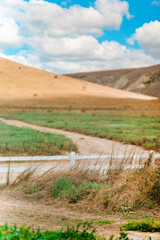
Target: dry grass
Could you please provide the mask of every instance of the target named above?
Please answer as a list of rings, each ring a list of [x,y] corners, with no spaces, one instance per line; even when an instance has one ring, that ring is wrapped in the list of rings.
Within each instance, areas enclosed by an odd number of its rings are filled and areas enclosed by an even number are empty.
[[[1,86],[0,91],[0,99],[1,105],[17,106],[44,107],[76,107],[87,108],[85,107],[94,108],[114,108],[116,104],[116,108],[123,105],[123,108],[129,107],[129,105],[134,106],[138,101],[139,106],[144,105],[150,100],[153,100],[154,98],[142,95],[108,87],[71,78],[62,75],[57,77],[57,75],[48,72],[33,68],[27,67],[17,63],[9,61],[10,60],[0,58],[1,77],[0,82]]]
[[[94,114],[101,112],[115,116],[134,117],[148,117],[159,118],[160,114],[160,100],[148,101],[127,99],[113,99],[98,97],[79,97],[71,98],[70,96],[67,98],[62,98],[54,99],[54,105],[52,100],[48,101],[44,100],[40,101],[32,101],[26,102],[25,100],[20,102],[19,101],[13,105],[11,104],[3,105],[1,100],[0,113],[6,113],[29,112],[84,112],[88,112]]]
[[[123,167],[126,160],[121,162],[121,167],[117,170],[112,170],[105,172],[86,169],[79,167],[74,168],[68,171],[57,171],[51,170],[41,175],[35,175],[34,171],[22,173],[15,182],[10,185],[13,188],[26,197],[37,200],[41,199],[47,203],[51,204],[55,204],[58,206],[67,206],[73,209],[81,211],[96,212],[113,211],[128,212],[134,209],[145,208],[156,208],[160,205],[156,193],[159,192],[160,172],[160,168],[152,168],[151,164],[146,164],[143,169],[135,170],[124,170]],[[64,194],[53,197],[51,189],[52,186],[56,187],[57,181],[65,180],[67,185],[68,184],[67,180],[71,182],[67,190],[67,194],[58,184],[58,190]],[[77,193],[82,186],[81,194]],[[89,184],[91,188],[87,188]],[[74,187],[75,191],[72,191]],[[148,159],[149,163],[150,159]]]
[[[15,109],[16,107],[16,112],[18,108],[23,111],[32,111],[37,109],[38,111],[42,109],[42,110],[47,111],[68,111],[83,111],[85,107],[85,111],[91,111],[93,112],[98,111],[102,111],[115,110],[119,112],[119,110],[132,112],[134,110],[139,111],[141,115],[142,114],[147,114],[148,110],[152,110],[149,112],[158,111],[159,113],[160,101],[160,100],[150,100],[152,101],[146,100],[126,99],[109,97],[95,96],[88,96],[76,94],[72,96],[70,93],[67,97],[63,97],[63,93],[60,97],[54,96],[54,98],[45,98],[47,99],[42,98],[36,99],[37,100],[30,98],[31,99],[24,98],[20,100],[12,99],[8,99],[4,101],[1,98],[1,107],[3,112],[6,111],[12,111],[9,109]]]

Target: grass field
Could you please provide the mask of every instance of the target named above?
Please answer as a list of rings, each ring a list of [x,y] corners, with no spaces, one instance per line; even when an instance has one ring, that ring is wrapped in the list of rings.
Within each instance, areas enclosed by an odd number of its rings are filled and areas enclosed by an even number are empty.
[[[160,116],[152,117],[146,114],[135,114],[137,115],[121,112],[121,115],[117,112],[111,111],[108,113],[86,113],[78,112],[80,113],[72,112],[23,112],[18,112],[7,114],[0,114],[0,116],[12,119],[16,119],[25,121],[30,123],[56,128],[82,133],[89,135],[101,137],[120,141],[126,143],[130,143],[136,145],[142,146],[147,149],[152,149],[160,151]]]
[[[25,155],[52,155],[59,154],[63,151],[67,151],[76,150],[76,146],[72,143],[73,142],[65,137],[66,136],[60,135],[47,133],[43,133],[35,130],[29,129],[23,129],[11,126],[9,126],[1,122],[0,123],[0,153],[5,156],[6,155],[20,155],[18,154]]]

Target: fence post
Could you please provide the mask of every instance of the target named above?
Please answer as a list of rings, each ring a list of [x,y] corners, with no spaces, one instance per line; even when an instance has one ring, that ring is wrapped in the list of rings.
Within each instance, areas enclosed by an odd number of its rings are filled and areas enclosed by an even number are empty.
[[[154,169],[155,167],[155,161],[156,157],[155,156],[155,152],[154,151],[150,151],[151,159],[151,165]]]
[[[7,177],[6,181],[7,187],[10,183],[10,165],[11,163],[9,158],[8,165]]]
[[[70,152],[70,166],[71,168],[75,166],[75,152]]]

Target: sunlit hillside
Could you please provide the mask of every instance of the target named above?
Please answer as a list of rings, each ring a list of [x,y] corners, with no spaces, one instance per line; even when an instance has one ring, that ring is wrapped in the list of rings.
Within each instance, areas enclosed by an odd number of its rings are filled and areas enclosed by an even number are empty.
[[[103,86],[93,83],[91,83],[65,76],[55,74],[45,71],[25,66],[11,61],[6,59],[0,58],[0,105],[21,106],[41,106],[64,107],[99,107],[103,108],[113,105],[120,104],[120,100],[122,104],[137,102],[137,100],[140,104],[145,101],[138,101],[141,100],[148,100],[144,102],[146,103],[150,100],[154,100],[155,98],[143,95]]]

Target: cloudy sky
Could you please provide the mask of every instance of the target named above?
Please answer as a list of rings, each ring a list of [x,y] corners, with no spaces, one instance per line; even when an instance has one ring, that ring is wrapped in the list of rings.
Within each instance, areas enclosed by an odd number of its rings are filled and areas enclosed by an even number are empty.
[[[23,64],[36,67],[57,73],[66,73],[110,69],[136,67],[152,65],[160,63],[160,1],[140,0],[125,0],[127,1],[115,0],[47,0],[49,1],[40,0],[0,0],[0,56],[19,62]]]

